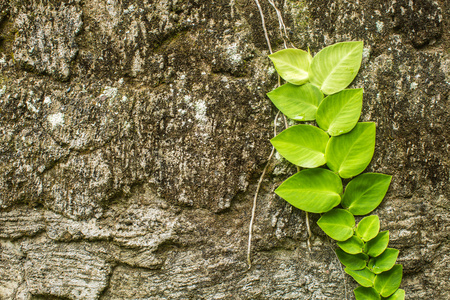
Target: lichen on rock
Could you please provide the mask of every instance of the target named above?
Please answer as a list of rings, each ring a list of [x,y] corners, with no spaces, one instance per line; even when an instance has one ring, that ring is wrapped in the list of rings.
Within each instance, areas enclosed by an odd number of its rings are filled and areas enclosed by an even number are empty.
[[[328,241],[315,223],[319,216],[309,215],[313,237],[308,251],[305,215],[276,196],[272,191],[297,169],[281,159],[271,159],[258,196],[252,255],[254,267],[248,272],[245,257],[252,200],[258,179],[267,161],[274,127],[280,132],[284,126],[282,118],[274,122],[276,111],[265,94],[277,85],[276,73],[267,57],[269,53],[256,3],[248,0],[141,0],[9,0],[0,3],[0,299],[344,299],[350,299],[351,282],[344,275]],[[368,170],[393,175],[392,186],[377,213],[390,230],[392,246],[400,250],[399,261],[405,266],[403,286],[409,299],[449,299],[449,284],[441,280],[450,274],[448,266],[449,142],[449,68],[448,6],[442,1],[277,1],[287,32],[286,44],[315,52],[338,41],[364,40],[364,52],[361,71],[350,88],[364,88],[364,105],[361,119],[377,122],[377,149]],[[284,47],[276,11],[268,1],[260,1],[274,51]]]

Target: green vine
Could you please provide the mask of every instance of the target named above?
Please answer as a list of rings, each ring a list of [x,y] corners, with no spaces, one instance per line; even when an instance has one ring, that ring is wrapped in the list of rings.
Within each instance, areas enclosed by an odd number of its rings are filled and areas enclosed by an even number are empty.
[[[326,47],[313,57],[309,52],[297,49],[285,49],[269,55],[278,73],[287,83],[275,89],[267,94],[276,107],[289,118],[298,121],[315,121],[318,126],[306,124],[293,125],[271,139],[272,145],[285,159],[299,167],[305,168],[286,180],[275,190],[276,194],[294,206],[306,212],[323,214],[318,221],[319,226],[328,236],[337,241],[336,255],[345,267],[345,272],[354,278],[361,286],[355,289],[354,293],[357,300],[367,300],[384,299],[397,300],[404,299],[405,291],[399,288],[402,277],[402,265],[396,263],[399,251],[388,247],[389,239],[389,231],[380,232],[380,222],[377,215],[372,215],[362,218],[356,226],[355,216],[368,215],[380,204],[388,189],[391,181],[391,176],[377,173],[362,173],[369,164],[374,154],[376,127],[374,122],[358,122],[362,111],[363,89],[346,89],[356,76],[362,63],[363,41],[339,43]],[[344,189],[342,180],[352,178]]]

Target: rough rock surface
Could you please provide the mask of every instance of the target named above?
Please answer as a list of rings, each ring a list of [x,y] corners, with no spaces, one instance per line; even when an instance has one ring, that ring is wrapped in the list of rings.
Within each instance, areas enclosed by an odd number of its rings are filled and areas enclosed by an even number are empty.
[[[0,3],[0,299],[353,299],[354,280],[344,274],[330,243],[315,223],[319,216],[311,215],[313,237],[308,251],[305,215],[273,194],[273,190],[296,169],[278,157],[271,160],[259,197],[253,244],[253,267],[247,271],[246,248],[252,201],[258,179],[268,158],[276,111],[265,94],[276,86],[277,76],[267,57],[269,53],[255,0],[91,0],[5,0]],[[383,204],[377,210],[384,230],[391,230],[391,246],[400,249],[399,261],[404,265],[403,287],[409,299],[450,299],[449,218],[450,88],[450,3],[442,0],[365,0],[280,0],[274,1],[287,27],[287,44],[315,52],[338,41],[363,40],[365,49],[361,69],[352,86],[365,88],[362,120],[377,123],[377,145],[369,170],[393,175],[393,182]],[[284,48],[276,12],[269,1],[259,0],[274,50]],[[281,119],[275,125],[282,131]]]

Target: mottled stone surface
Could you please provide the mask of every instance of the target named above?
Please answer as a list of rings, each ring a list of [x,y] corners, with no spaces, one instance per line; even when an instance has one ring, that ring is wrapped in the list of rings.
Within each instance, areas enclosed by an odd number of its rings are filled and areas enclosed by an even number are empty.
[[[247,271],[246,248],[252,201],[258,179],[268,159],[276,111],[265,94],[277,85],[277,76],[267,57],[269,53],[257,6],[253,0],[92,0],[8,0],[0,2],[0,299],[353,299],[352,290],[357,285],[344,273],[333,252],[334,246],[315,223],[320,216],[311,214],[312,246],[308,251],[305,215],[276,196],[273,190],[297,169],[276,155],[271,161],[259,195],[253,242],[253,267]],[[400,249],[399,261],[404,265],[403,287],[409,299],[450,299],[449,234],[450,66],[449,1],[413,0],[365,1],[277,0],[287,33],[287,45],[316,52],[337,41],[364,40],[364,52],[361,70],[351,87],[365,88],[362,121],[377,122],[377,147],[368,171],[394,175],[391,187],[378,211],[383,230],[390,230],[391,246]],[[267,0],[260,1],[272,46],[276,51],[284,47],[276,12]],[[280,118],[275,124],[280,132],[284,124]]]

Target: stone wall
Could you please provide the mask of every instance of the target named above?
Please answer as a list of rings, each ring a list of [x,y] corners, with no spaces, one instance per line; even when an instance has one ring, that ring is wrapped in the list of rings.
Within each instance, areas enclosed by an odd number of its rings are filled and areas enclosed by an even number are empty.
[[[280,183],[296,170],[278,156],[270,161],[258,200],[252,253],[253,265],[249,271],[246,261],[248,227],[256,185],[271,151],[275,111],[265,94],[276,86],[277,76],[267,57],[268,50],[258,9],[254,0],[1,0],[0,13],[0,299],[353,299],[354,281],[344,273],[333,251],[334,246],[315,224],[318,215],[310,216],[313,236],[308,250],[305,215],[272,193]],[[393,175],[393,183],[382,205],[377,210],[384,230],[391,230],[391,246],[400,249],[399,261],[404,265],[403,287],[409,299],[450,299],[449,149],[450,11],[449,1],[413,0],[276,0],[287,29],[288,43],[316,54],[323,47],[340,41],[363,40],[365,46],[361,70],[351,87],[365,88],[362,120],[377,122],[377,146],[369,170]],[[273,50],[284,48],[276,11],[267,0],[260,0]],[[283,125],[281,121],[275,125],[280,132]]]

